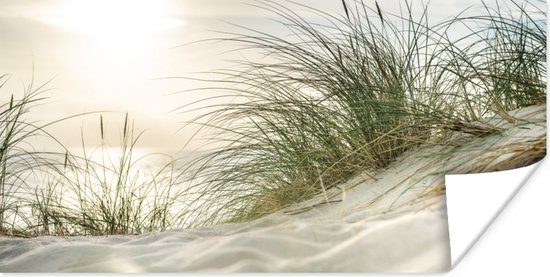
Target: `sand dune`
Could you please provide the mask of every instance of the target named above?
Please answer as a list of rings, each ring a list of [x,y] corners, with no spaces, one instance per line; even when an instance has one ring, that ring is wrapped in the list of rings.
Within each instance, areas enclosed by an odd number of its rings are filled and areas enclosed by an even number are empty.
[[[475,171],[500,170],[532,163],[524,153],[539,151],[542,143],[546,144],[546,107],[543,105],[520,110],[514,116],[524,119],[512,124],[497,118],[490,120],[505,129],[504,134],[470,139],[462,137],[450,142],[458,147],[427,146],[412,151],[397,161],[389,169],[377,173],[360,175],[327,192],[327,196],[321,196],[249,223],[223,225],[134,236],[76,237],[0,238],[0,272],[164,272],[187,271],[230,272],[440,272],[451,269],[444,188],[444,173],[461,173]],[[332,202],[325,204],[326,198]]]
[[[189,231],[166,232],[136,236],[82,237],[71,238],[43,237],[32,239],[4,239],[0,240],[3,272],[61,272],[65,271],[80,272],[102,272],[121,271],[125,272],[208,271],[313,271],[376,271],[445,271],[449,265],[449,259],[444,210],[438,210],[403,216],[391,220],[363,221],[354,223],[287,219],[267,227],[257,227],[241,228],[235,225],[219,226],[215,233],[206,228]],[[223,236],[224,231],[233,234]]]

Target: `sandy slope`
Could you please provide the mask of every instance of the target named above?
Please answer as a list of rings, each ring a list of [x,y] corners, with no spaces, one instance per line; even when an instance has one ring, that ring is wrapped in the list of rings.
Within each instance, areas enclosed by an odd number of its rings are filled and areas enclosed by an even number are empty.
[[[525,119],[513,124],[497,119],[491,120],[505,129],[502,135],[493,135],[482,138],[458,138],[450,143],[458,147],[430,146],[413,151],[396,162],[388,169],[371,176],[365,173],[329,191],[327,196],[323,196],[249,223],[225,225],[170,232],[154,233],[137,236],[83,237],[41,237],[30,239],[0,238],[0,272],[45,272],[64,271],[91,272],[100,271],[133,272],[152,271],[156,272],[189,271],[281,271],[406,272],[446,271],[451,268],[444,191],[444,172],[461,173],[471,171],[500,170],[530,162],[529,155],[521,155],[527,151],[531,155],[540,150],[546,136],[546,105],[519,110],[514,116]]]

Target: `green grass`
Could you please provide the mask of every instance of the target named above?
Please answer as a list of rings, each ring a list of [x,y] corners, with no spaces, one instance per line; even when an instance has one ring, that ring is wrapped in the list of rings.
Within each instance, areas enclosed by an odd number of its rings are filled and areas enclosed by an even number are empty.
[[[204,115],[190,122],[217,131],[210,141],[222,146],[194,162],[195,176],[205,181],[198,184],[202,189],[195,194],[207,206],[194,212],[198,224],[244,221],[257,218],[319,194],[360,172],[371,172],[383,169],[404,152],[423,143],[442,143],[453,131],[480,136],[499,133],[497,127],[472,123],[480,118],[498,114],[512,121],[505,111],[546,102],[546,28],[545,11],[534,5],[511,2],[494,10],[487,6],[481,15],[464,13],[454,18],[432,26],[428,19],[428,8],[405,4],[402,15],[386,14],[377,2],[343,1],[342,14],[335,15],[291,1],[280,4],[259,0],[256,6],[277,15],[280,27],[288,31],[289,36],[276,36],[261,30],[242,27],[242,33],[226,33],[221,40],[242,45],[241,52],[251,51],[263,55],[260,61],[241,59],[231,69],[216,71],[219,77],[211,82],[224,85],[205,88],[224,90],[229,103],[206,106]],[[457,25],[464,25],[470,32],[465,37],[452,38],[447,34]],[[308,21],[306,15],[315,15],[318,21]]]
[[[494,135],[503,135],[498,127],[477,122],[481,118],[497,115],[512,123],[517,120],[506,111],[546,102],[546,13],[544,4],[511,2],[498,5],[482,5],[480,11],[467,10],[453,18],[434,24],[428,20],[429,7],[402,3],[402,14],[388,14],[378,2],[342,1],[341,13],[333,14],[290,1],[282,4],[258,0],[255,5],[272,13],[279,19],[278,24],[289,36],[280,36],[244,26],[239,33],[225,33],[217,42],[242,45],[234,51],[260,58],[236,60],[230,69],[215,71],[217,78],[209,81],[206,91],[217,90],[220,94],[183,106],[182,110],[204,113],[188,123],[212,132],[206,143],[218,147],[182,168],[168,157],[159,167],[146,170],[142,165],[154,157],[136,155],[140,134],[126,114],[116,144],[110,145],[103,116],[99,115],[99,129],[92,133],[101,137],[102,144],[90,151],[82,134],[82,153],[69,152],[61,143],[58,151],[46,152],[33,149],[31,141],[38,137],[58,141],[46,131],[48,126],[64,120],[43,124],[29,121],[28,112],[43,100],[44,86],[27,88],[21,97],[11,96],[0,108],[0,234],[24,236],[45,235],[83,235],[134,234],[194,226],[251,220],[319,195],[359,173],[368,174],[385,169],[404,153],[422,145],[445,144],[448,138],[457,132],[470,137]],[[532,158],[520,152],[499,168],[533,162]],[[542,143],[533,148],[539,158],[547,151]],[[461,37],[450,36],[459,27],[469,32]],[[0,91],[9,77],[3,74],[0,78]],[[114,147],[119,149],[118,156],[109,153]]]
[[[142,163],[153,155],[135,157],[135,148],[141,133],[135,135],[133,125],[125,115],[118,156],[114,157],[109,151],[112,147],[105,143],[103,117],[100,117],[100,134],[104,144],[88,154],[83,141],[83,153],[79,155],[67,154],[63,168],[57,178],[49,182],[49,186],[39,189],[35,194],[40,201],[36,201],[36,210],[41,221],[37,227],[45,233],[50,233],[53,227],[55,234],[88,234],[95,235],[118,234],[139,234],[145,232],[161,231],[182,226],[177,221],[184,217],[184,199],[185,188],[182,184],[182,173],[176,170],[175,160],[165,157],[168,161],[156,168],[147,169]]]
[[[62,124],[63,120],[56,121],[41,125],[29,122],[28,115],[34,105],[40,104],[43,100],[44,85],[34,90],[30,85],[19,100],[16,96],[11,96],[8,103],[0,106],[0,137],[2,145],[0,155],[0,234],[16,236],[136,234],[182,227],[185,212],[184,199],[185,187],[182,183],[182,171],[177,169],[176,161],[166,155],[148,155],[136,157],[135,148],[141,134],[134,131],[133,124],[126,115],[124,119],[119,142],[115,145],[108,144],[102,115],[100,117],[98,133],[103,143],[89,153],[82,137],[82,153],[71,153],[59,143],[58,150],[47,152],[36,150],[32,145],[36,138],[57,140],[46,131],[46,127],[53,124]],[[148,169],[142,164],[151,158],[163,161]],[[4,86],[8,76],[4,75],[0,79]],[[118,149],[119,153],[113,157],[112,149]]]
[[[504,111],[546,102],[546,5],[539,1],[523,2],[505,1],[506,6],[497,1],[494,9],[484,4],[485,15],[463,16],[455,18],[450,24],[459,24],[467,27],[471,32],[460,40],[467,41],[466,48],[463,42],[457,43],[462,48],[451,51],[453,59],[447,62],[447,68],[461,78],[464,82],[464,90],[470,94],[471,117],[475,118],[493,113],[503,113]]]
[[[24,212],[27,195],[23,193],[29,186],[28,182],[37,170],[40,170],[41,166],[48,163],[50,157],[45,153],[39,153],[33,149],[30,140],[38,136],[47,136],[42,126],[30,121],[27,116],[30,109],[44,99],[42,95],[45,90],[43,85],[36,88],[32,84],[25,88],[21,99],[12,94],[7,102],[0,105],[0,234],[8,233],[15,229],[16,222],[19,220],[29,221]],[[0,75],[0,89],[2,89],[8,81],[9,75]]]

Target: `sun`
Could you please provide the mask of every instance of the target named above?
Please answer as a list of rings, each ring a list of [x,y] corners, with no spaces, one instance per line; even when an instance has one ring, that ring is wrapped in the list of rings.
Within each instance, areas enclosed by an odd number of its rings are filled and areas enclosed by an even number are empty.
[[[170,6],[174,2],[159,0],[66,0],[53,5],[39,18],[45,23],[56,28],[63,40],[55,57],[61,66],[72,69],[69,74],[80,87],[90,92],[78,98],[87,105],[104,109],[143,113],[146,102],[134,99],[150,99],[144,88],[149,85],[149,79],[154,78],[166,69],[162,63],[165,50],[174,46],[176,40],[171,37],[182,32],[177,28],[185,24],[181,16],[175,17],[173,13],[176,7],[181,8],[182,4]]]
[[[183,25],[183,21],[178,19],[167,16],[168,9],[162,5],[162,1],[146,0],[72,0],[67,1],[53,9],[50,16],[47,20],[53,24],[67,29],[92,35],[106,37],[125,36],[129,37],[146,34]]]

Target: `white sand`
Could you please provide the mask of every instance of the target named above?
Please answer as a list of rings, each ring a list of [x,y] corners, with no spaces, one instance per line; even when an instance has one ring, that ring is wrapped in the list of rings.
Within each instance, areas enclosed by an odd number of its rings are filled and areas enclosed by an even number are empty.
[[[499,125],[506,126],[505,136],[491,136],[475,140],[459,150],[446,154],[443,158],[439,156],[446,148],[430,147],[413,151],[396,162],[390,168],[371,177],[366,174],[357,177],[328,192],[330,204],[319,204],[325,200],[323,196],[249,223],[226,225],[170,232],[154,233],[136,236],[82,237],[41,237],[30,239],[0,238],[0,272],[163,272],[186,271],[245,272],[297,271],[302,272],[442,272],[450,269],[450,259],[445,200],[443,187],[444,173],[460,173],[476,168],[481,164],[498,164],[517,151],[519,145],[534,145],[546,136],[545,105],[521,110],[516,116],[529,119],[529,123],[522,123],[515,126],[499,121]]]

